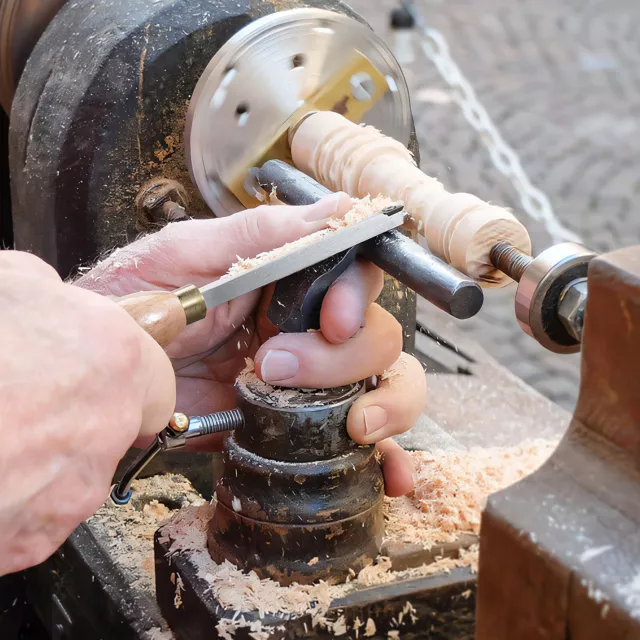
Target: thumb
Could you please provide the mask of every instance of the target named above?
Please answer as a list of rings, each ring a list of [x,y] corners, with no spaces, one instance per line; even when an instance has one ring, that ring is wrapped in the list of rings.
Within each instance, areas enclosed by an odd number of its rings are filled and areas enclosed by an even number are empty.
[[[345,193],[339,192],[330,195],[314,204],[305,206],[265,205],[243,211],[221,219],[198,220],[186,221],[170,225],[160,232],[164,247],[170,246],[174,264],[179,264],[182,271],[198,274],[204,277],[224,273],[240,258],[252,258],[263,252],[271,250],[327,227],[330,219],[344,216],[352,206],[352,199]]]

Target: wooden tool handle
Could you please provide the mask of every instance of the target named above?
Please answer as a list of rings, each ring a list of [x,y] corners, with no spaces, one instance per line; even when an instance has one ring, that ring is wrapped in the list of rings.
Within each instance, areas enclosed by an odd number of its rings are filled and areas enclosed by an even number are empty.
[[[141,327],[163,347],[167,346],[187,327],[187,318],[180,299],[175,293],[163,291],[155,291],[151,292],[143,292],[125,296],[117,302],[137,323]]]

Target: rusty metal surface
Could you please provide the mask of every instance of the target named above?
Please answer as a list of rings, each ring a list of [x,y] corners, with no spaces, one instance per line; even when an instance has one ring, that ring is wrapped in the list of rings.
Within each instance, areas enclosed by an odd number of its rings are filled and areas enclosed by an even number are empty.
[[[220,562],[226,559],[246,570],[254,569],[260,576],[274,578],[283,584],[312,582],[321,579],[331,583],[342,581],[371,562],[380,551],[384,529],[382,506],[384,483],[374,446],[359,446],[350,439],[346,431],[347,412],[363,391],[363,385],[316,391],[282,390],[276,394],[256,378],[237,383],[238,403],[245,417],[245,426],[227,438],[224,450],[224,470],[216,488],[217,506],[209,525],[208,546],[213,559]]]

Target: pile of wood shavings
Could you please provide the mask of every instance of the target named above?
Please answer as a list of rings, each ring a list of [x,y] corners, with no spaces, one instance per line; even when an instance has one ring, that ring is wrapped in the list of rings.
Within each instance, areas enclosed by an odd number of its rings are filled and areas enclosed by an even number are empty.
[[[463,533],[478,533],[481,511],[489,494],[507,487],[540,467],[553,451],[557,443],[548,441],[535,441],[521,446],[471,450],[467,452],[437,451],[432,453],[412,452],[416,467],[416,489],[409,497],[386,499],[387,539],[430,547],[440,542],[454,541]],[[170,553],[188,552],[192,562],[198,569],[198,575],[207,582],[212,593],[223,608],[238,612],[258,612],[260,619],[267,614],[294,615],[311,614],[313,623],[331,631],[334,636],[345,635],[349,630],[343,615],[331,621],[326,616],[332,602],[345,596],[358,587],[371,587],[400,580],[422,578],[466,567],[477,572],[478,544],[459,551],[456,558],[437,558],[434,562],[394,573],[390,558],[379,557],[375,565],[365,568],[348,583],[332,586],[327,584],[282,586],[271,579],[260,579],[254,572],[244,573],[228,562],[217,564],[212,560],[206,547],[206,527],[215,505],[183,508],[162,530],[164,541],[171,541]],[[222,619],[217,628],[220,637],[231,640],[238,629],[249,628],[249,636],[255,640],[266,640],[273,627],[263,627],[261,622],[249,622],[240,614],[232,618]],[[353,629],[366,638],[376,635],[375,622],[370,619],[363,622],[356,620]]]
[[[135,497],[128,505],[115,505],[110,499],[86,522],[102,544],[109,548],[113,557],[130,581],[130,586],[152,591],[155,589],[155,572],[153,542],[154,534],[164,521],[174,512],[155,498],[164,496],[182,505],[199,505],[205,502],[186,478],[176,475],[165,475],[136,480],[132,485]],[[138,507],[140,500],[146,495],[150,500]]]
[[[329,221],[327,228],[286,244],[274,250],[260,254],[254,258],[241,258],[231,266],[226,276],[235,276],[268,263],[273,260],[287,255],[299,249],[310,245],[325,237],[342,229],[356,224],[377,214],[383,209],[397,203],[384,196],[378,196],[374,198],[368,197],[360,199],[353,198],[353,207],[341,218],[334,218]]]
[[[508,487],[538,469],[549,457],[557,445],[557,441],[537,440],[514,447],[474,448],[463,452],[455,451],[411,452],[416,469],[414,476],[415,488],[410,496],[385,500],[386,538],[398,542],[420,544],[429,549],[437,543],[454,542],[462,533],[479,533],[481,513],[489,495]]]
[[[325,615],[333,601],[343,597],[355,588],[357,581],[331,586],[323,582],[312,585],[293,585],[286,587],[271,579],[260,579],[255,572],[244,573],[228,561],[218,564],[212,560],[206,547],[207,524],[216,506],[207,504],[199,507],[189,507],[182,509],[161,531],[161,542],[171,541],[169,553],[188,553],[192,564],[197,568],[199,577],[205,580],[214,596],[223,608],[236,612],[233,618],[222,618],[216,627],[219,636],[225,640],[233,640],[238,629],[249,629],[248,635],[254,640],[268,640],[274,629],[273,625],[263,626],[261,620],[267,614],[279,614],[284,617],[310,614],[313,627],[319,626],[332,632],[334,636],[345,635],[348,629],[347,623],[343,615],[334,620],[329,620]],[[426,569],[424,574],[418,568],[399,573],[389,572],[385,564],[377,581],[369,574],[368,583],[380,584],[404,577],[416,577],[450,570],[449,566],[440,565],[436,562],[433,569]],[[372,618],[361,623],[357,618],[354,622],[354,630],[363,627],[362,637],[375,636],[376,627]],[[240,612],[257,612],[260,619],[248,622]],[[414,615],[415,611],[411,605],[406,603],[407,615]],[[284,630],[283,625],[276,625],[276,629]]]
[[[461,549],[457,558],[438,557],[434,562],[401,571],[391,571],[392,562],[390,558],[384,557],[379,557],[375,564],[361,570],[357,578],[358,586],[369,587],[388,583],[399,580],[428,577],[439,573],[449,573],[456,568],[469,567],[473,573],[477,572],[479,545],[475,544],[467,549]]]
[[[199,507],[189,507],[181,510],[162,530],[161,539],[172,542],[168,553],[190,552],[191,561],[198,569],[198,575],[208,583],[215,597],[224,608],[239,611],[258,611],[261,618],[266,614],[304,614],[309,612],[326,611],[334,599],[347,593],[352,588],[349,584],[332,587],[323,582],[315,585],[296,585],[289,587],[284,587],[272,579],[260,579],[255,572],[244,573],[227,561],[217,565],[211,558],[206,547],[207,525],[215,506],[206,505]]]

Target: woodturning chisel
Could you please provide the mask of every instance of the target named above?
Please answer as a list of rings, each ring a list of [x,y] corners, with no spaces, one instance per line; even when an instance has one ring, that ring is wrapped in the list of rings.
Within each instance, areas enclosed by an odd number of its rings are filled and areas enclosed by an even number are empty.
[[[401,204],[384,210],[366,220],[323,236],[313,243],[297,249],[238,275],[226,276],[199,288],[189,285],[172,292],[143,292],[127,296],[118,302],[161,346],[166,346],[183,331],[186,326],[203,319],[209,309],[216,307],[240,296],[285,278],[358,246],[367,241],[402,225],[405,220],[406,214]]]
[[[286,305],[293,316],[271,319],[283,330],[292,331],[316,328],[320,304],[328,288],[358,255],[363,255],[434,304],[455,317],[462,319],[475,315],[483,304],[483,294],[479,285],[440,260],[396,230],[405,222],[406,212],[400,204],[389,208],[363,221],[328,234],[313,242],[238,275],[226,276],[200,288],[190,285],[173,292],[141,292],[121,299],[119,303],[161,346],[166,346],[182,332],[186,326],[205,318],[207,310],[275,282],[285,281],[292,305]],[[258,179],[277,186],[278,194],[292,204],[307,204],[327,194],[326,189],[296,169],[280,161],[268,161],[258,172]],[[304,279],[303,274],[309,267],[313,267],[313,277]]]

